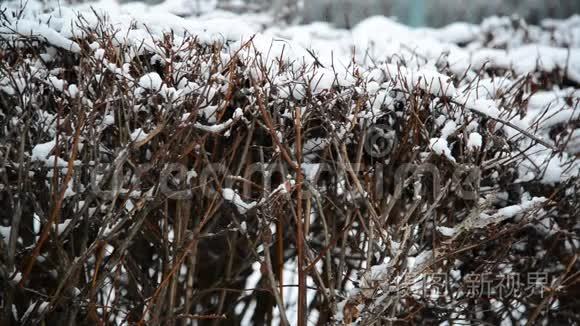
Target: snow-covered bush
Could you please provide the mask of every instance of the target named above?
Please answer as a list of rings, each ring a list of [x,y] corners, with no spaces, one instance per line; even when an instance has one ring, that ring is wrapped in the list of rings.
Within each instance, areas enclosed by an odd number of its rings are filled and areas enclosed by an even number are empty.
[[[283,28],[261,15],[210,14],[195,18],[181,18],[132,5],[103,9],[84,7],[47,11],[34,2],[25,11],[9,1],[0,10],[0,238],[1,318],[23,324],[148,323],[302,324],[306,315],[310,323],[332,324],[404,322],[493,323],[571,323],[578,318],[578,239],[580,127],[580,27],[575,18],[530,27],[522,21],[489,19],[480,26],[456,24],[440,29],[411,29],[379,16],[363,21],[351,31],[336,29],[321,23]]]

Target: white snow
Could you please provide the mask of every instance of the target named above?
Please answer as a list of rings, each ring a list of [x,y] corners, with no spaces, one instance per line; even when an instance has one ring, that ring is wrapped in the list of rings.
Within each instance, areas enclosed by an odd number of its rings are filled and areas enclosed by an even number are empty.
[[[68,226],[72,220],[73,219],[68,219],[63,221],[61,221],[63,222],[55,225],[56,231],[58,235],[62,234]]]
[[[514,217],[515,216],[534,207],[538,204],[544,203],[547,199],[543,197],[535,197],[530,200],[526,201],[522,201],[522,203],[518,205],[514,205],[505,207],[498,210],[491,218],[492,220],[495,219],[502,218],[502,219]]]
[[[138,142],[142,141],[146,139],[148,135],[145,131],[142,130],[142,128],[137,128],[131,133],[130,137],[133,142]]]
[[[47,78],[49,83],[58,90],[61,91],[65,90],[64,89],[65,81],[58,78],[54,76],[50,76]]]
[[[456,22],[448,25],[439,29],[434,30],[430,31],[432,36],[436,38],[445,42],[454,43],[466,43],[475,40],[479,34],[480,30],[479,26],[467,23],[461,22]]]
[[[452,120],[448,120],[441,131],[441,138],[446,139],[452,134],[456,131],[457,127],[457,123],[454,121]]]
[[[549,161],[547,165],[542,179],[542,183],[547,184],[552,184],[560,182],[563,171],[563,169],[561,166],[561,162],[558,156],[553,156]]]
[[[39,306],[37,311],[39,315],[40,314],[41,314],[45,312],[49,307],[49,302],[43,301],[45,302],[42,302]]]
[[[408,80],[408,85],[412,87],[416,86],[429,93],[439,96],[447,96],[451,97],[456,94],[456,90],[452,82],[451,78],[440,73],[434,70],[428,69],[423,69],[416,72],[412,72],[407,76]]]
[[[71,97],[71,98],[75,98],[79,95],[79,91],[77,86],[74,84],[70,84],[68,88],[68,92]]]
[[[121,4],[111,1],[77,5],[16,19],[10,14],[6,24],[0,27],[0,38],[12,41],[31,35],[38,36],[45,47],[40,50],[42,59],[31,63],[32,72],[45,88],[54,89],[93,110],[93,103],[88,100],[91,87],[81,81],[71,84],[64,80],[65,71],[51,64],[58,61],[56,48],[79,53],[87,31],[77,25],[81,13],[85,27],[97,27],[100,18],[93,13],[107,13],[105,21],[115,33],[110,52],[95,42],[88,45],[92,54],[91,62],[98,61],[97,82],[109,74],[127,84],[137,94],[153,93],[164,105],[142,97],[133,109],[137,111],[156,105],[162,114],[172,114],[174,108],[190,99],[201,98],[199,105],[177,113],[183,127],[192,127],[205,132],[231,134],[256,114],[257,106],[254,95],[248,95],[248,106],[232,108],[219,102],[232,85],[239,92],[257,92],[256,88],[233,85],[226,69],[216,72],[210,63],[204,62],[199,71],[191,74],[189,63],[183,57],[197,54],[178,50],[191,35],[204,44],[218,42],[224,47],[214,55],[226,63],[236,55],[236,64],[247,68],[239,73],[265,83],[264,90],[270,91],[272,109],[285,100],[297,103],[310,95],[331,99],[330,103],[319,101],[321,110],[339,104],[353,107],[329,131],[341,143],[358,125],[391,119],[402,112],[395,112],[396,105],[410,93],[421,99],[434,115],[423,123],[433,123],[436,129],[423,137],[429,138],[429,146],[420,153],[420,157],[430,157],[429,152],[457,163],[450,150],[457,136],[466,149],[461,155],[474,155],[484,147],[482,136],[486,136],[486,148],[503,145],[494,141],[494,133],[504,133],[509,143],[499,157],[487,157],[492,162],[513,162],[514,184],[534,180],[546,185],[560,184],[579,173],[577,155],[580,151],[580,129],[574,123],[580,120],[579,93],[575,86],[539,85],[545,88],[535,93],[529,86],[542,84],[541,73],[559,74],[573,85],[580,82],[580,31],[580,18],[563,22],[545,21],[552,28],[552,32],[530,29],[529,40],[506,32],[495,33],[494,28],[507,22],[502,18],[491,18],[479,25],[458,22],[439,29],[407,27],[390,18],[374,16],[364,20],[350,30],[335,28],[330,24],[318,22],[294,26],[279,23],[268,14],[237,14],[214,10],[217,0],[202,1],[172,0],[151,6],[140,3]],[[483,210],[474,223],[476,228],[532,212],[548,199],[523,196],[519,204]],[[304,160],[300,166],[307,182],[313,182],[323,166],[312,153],[331,146],[333,139],[314,136],[303,142]],[[30,160],[65,168],[69,163],[52,152],[57,142],[51,141],[32,145]],[[0,95],[26,94],[28,74],[15,71],[0,75]],[[415,271],[429,263],[435,252],[412,245],[407,258],[407,272]],[[223,199],[243,214],[268,200],[246,202],[234,189],[224,188],[221,192]],[[390,271],[390,257],[384,257],[380,264],[366,267],[372,281],[382,281]],[[171,72],[158,73],[145,69],[134,76],[133,62],[142,55],[151,55],[145,64],[158,65]],[[536,143],[533,138],[494,120],[485,126],[482,116],[507,121],[554,147],[561,144],[560,151]],[[538,229],[549,235],[557,231],[559,226],[551,219],[540,217]],[[115,110],[99,115],[102,130],[115,127]],[[131,122],[130,141],[139,142],[148,138],[146,131]],[[337,193],[344,195],[346,202],[355,198],[349,191],[347,178],[337,179]],[[455,227],[437,226],[428,230],[452,238],[459,231]],[[553,139],[549,134],[556,126],[568,128],[560,137],[571,136],[565,147],[561,138]],[[287,110],[273,122],[282,129],[287,120],[293,120],[293,112]],[[280,185],[270,195],[290,192],[295,183],[292,179]],[[42,117],[48,127],[47,137],[54,137],[53,117]],[[174,43],[169,52],[160,46],[171,31]],[[60,235],[72,221],[68,219],[53,227]],[[117,226],[116,220],[100,228],[105,236]],[[11,228],[0,226],[0,234],[6,242]],[[137,201],[127,201],[126,211],[138,210]],[[523,95],[522,108],[507,101]],[[40,218],[36,215],[32,227],[37,234],[40,230]],[[194,181],[198,174],[193,169],[187,172],[187,181]],[[48,302],[31,303],[41,311],[48,308]],[[498,194],[498,203],[507,202],[508,193]],[[75,195],[71,181],[64,196]],[[499,76],[488,73],[485,69],[506,71]],[[389,240],[395,253],[402,244]],[[338,320],[347,299],[338,304]],[[36,106],[35,99],[25,95],[22,99]],[[360,103],[348,104],[352,98],[363,99]],[[494,38],[486,45],[482,35]],[[239,231],[247,232],[247,224],[243,222]],[[281,130],[276,130],[279,140],[284,141]],[[441,113],[436,105],[442,103],[446,105]],[[295,319],[296,311],[289,309],[289,314]],[[263,65],[266,70],[255,69],[256,65]],[[205,83],[211,78],[212,83],[207,89]],[[286,285],[296,281],[290,276]],[[500,176],[494,170],[492,179]],[[253,43],[245,44],[253,36]]]
[[[235,205],[237,209],[240,214],[244,214],[249,210],[255,207],[258,204],[255,202],[247,203],[241,199],[241,198],[233,189],[229,188],[223,188],[222,191],[222,195],[223,199]]]
[[[205,125],[197,122],[193,125],[197,128],[201,130],[213,133],[219,133],[225,130],[229,127],[234,123],[234,120],[230,119],[229,119],[224,122],[220,124],[209,125]]]
[[[243,110],[240,108],[236,108],[236,110],[234,112],[232,119],[237,120],[242,117],[243,117]]]
[[[455,158],[452,156],[451,151],[448,146],[448,143],[446,139],[440,138],[434,138],[430,139],[430,147],[433,151],[436,154],[445,156],[448,159],[453,162],[456,162]]]
[[[149,90],[160,91],[163,83],[163,82],[161,78],[158,73],[154,72],[151,72],[139,78],[138,84],[143,88]]]
[[[493,100],[481,99],[474,100],[467,100],[465,104],[468,109],[478,112],[490,117],[495,118],[499,118],[500,111],[497,106]]]
[[[472,150],[476,150],[481,148],[482,146],[482,137],[479,133],[475,132],[473,132],[469,134],[469,136],[467,144],[467,148]]]
[[[8,244],[9,240],[11,227],[9,226],[4,226],[0,225],[0,235],[6,244]]]
[[[105,50],[101,48],[97,48],[99,49],[96,49],[94,55],[95,59],[100,61],[101,60],[103,59],[105,54]]]
[[[439,231],[442,235],[447,237],[451,237],[455,235],[456,231],[454,228],[452,228],[441,226],[437,226],[437,231]]]
[[[31,160],[34,161],[40,161],[47,162],[47,159],[56,144],[56,140],[54,140],[44,143],[36,144],[32,150]]]
[[[13,284],[18,284],[22,279],[22,273],[20,272],[18,272],[12,277],[11,282]]]
[[[62,34],[46,25],[38,23],[37,22],[25,19],[21,19],[13,22],[8,21],[6,25],[0,26],[0,37],[7,39],[14,39],[21,35],[26,36],[35,36],[43,38],[50,44],[76,53],[80,52],[80,47],[77,43],[66,38]]]

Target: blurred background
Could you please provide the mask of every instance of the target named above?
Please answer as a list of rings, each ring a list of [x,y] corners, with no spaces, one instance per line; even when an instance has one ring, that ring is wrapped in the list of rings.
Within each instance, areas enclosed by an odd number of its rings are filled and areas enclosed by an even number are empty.
[[[195,8],[203,8],[214,7],[235,11],[258,11],[265,10],[284,11],[294,19],[306,23],[314,21],[325,21],[333,23],[337,27],[350,27],[368,16],[381,15],[396,17],[399,21],[412,26],[430,26],[437,27],[458,21],[478,23],[484,18],[493,15],[517,15],[524,18],[530,23],[537,23],[544,18],[564,18],[580,13],[580,0],[557,0],[553,1],[543,0],[447,0],[165,0],[172,3],[172,7],[190,8],[187,13],[194,14]],[[161,0],[142,0],[150,4],[158,4],[165,1]],[[126,3],[131,0],[119,0]]]

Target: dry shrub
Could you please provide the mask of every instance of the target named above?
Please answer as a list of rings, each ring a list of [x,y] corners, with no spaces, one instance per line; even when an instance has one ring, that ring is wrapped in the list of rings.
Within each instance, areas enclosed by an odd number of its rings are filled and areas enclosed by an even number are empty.
[[[461,101],[443,87],[476,88],[481,78],[499,78],[508,72],[493,67],[477,71],[477,79],[451,75],[442,62],[436,80],[412,79],[404,63],[392,58],[368,71],[353,64],[343,76],[335,68],[293,61],[281,53],[268,57],[251,39],[234,51],[225,44],[202,42],[192,35],[166,34],[136,45],[119,42],[119,34],[104,22],[93,26],[79,22],[78,53],[52,46],[42,39],[24,35],[0,39],[1,203],[0,278],[2,282],[2,320],[18,324],[179,323],[218,324],[269,323],[286,319],[297,304],[299,313],[317,316],[317,323],[433,323],[437,321],[525,322],[578,323],[578,185],[576,153],[568,144],[579,120],[565,121],[514,135],[507,132],[512,117],[525,115],[531,93],[564,83],[565,75],[556,72],[517,77],[508,89],[493,95],[506,115],[490,116]],[[546,272],[550,280],[533,291],[502,294],[485,291],[472,297],[469,275],[491,277],[494,286],[510,273],[523,277],[517,286],[529,285],[526,275]],[[530,147],[549,152],[548,158],[560,158],[562,173],[573,175],[558,182],[544,182],[549,162],[536,162],[533,178],[523,178],[521,164],[529,164]],[[447,292],[434,295],[416,290],[437,275],[447,277]],[[471,132],[483,137],[480,146],[469,146]],[[318,71],[337,73],[328,82]],[[573,91],[566,100],[577,109]]]

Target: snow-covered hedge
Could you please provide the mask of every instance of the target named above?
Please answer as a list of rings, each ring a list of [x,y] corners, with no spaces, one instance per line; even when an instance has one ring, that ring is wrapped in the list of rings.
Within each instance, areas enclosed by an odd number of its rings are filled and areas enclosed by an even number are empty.
[[[136,5],[107,8],[59,8],[49,11],[33,1],[23,10],[10,1],[2,4],[0,15],[0,238],[0,267],[2,318],[26,325],[45,320],[50,324],[112,322],[121,325],[140,321],[153,324],[228,322],[232,324],[299,323],[307,310],[309,321],[322,324],[383,321],[523,323],[569,323],[578,318],[577,278],[580,129],[580,25],[576,16],[564,21],[547,21],[540,27],[509,18],[489,18],[481,26],[456,24],[440,29],[411,29],[383,17],[368,18],[351,30],[335,29],[324,23],[284,27],[265,15],[213,13],[193,18],[181,18]],[[500,293],[485,289],[482,279],[479,293],[473,293],[473,276],[488,277],[495,290],[505,276],[518,275],[512,285],[526,290]],[[445,276],[445,292],[430,292],[434,276]],[[529,277],[546,274],[548,280]],[[306,308],[297,304],[305,297]]]

